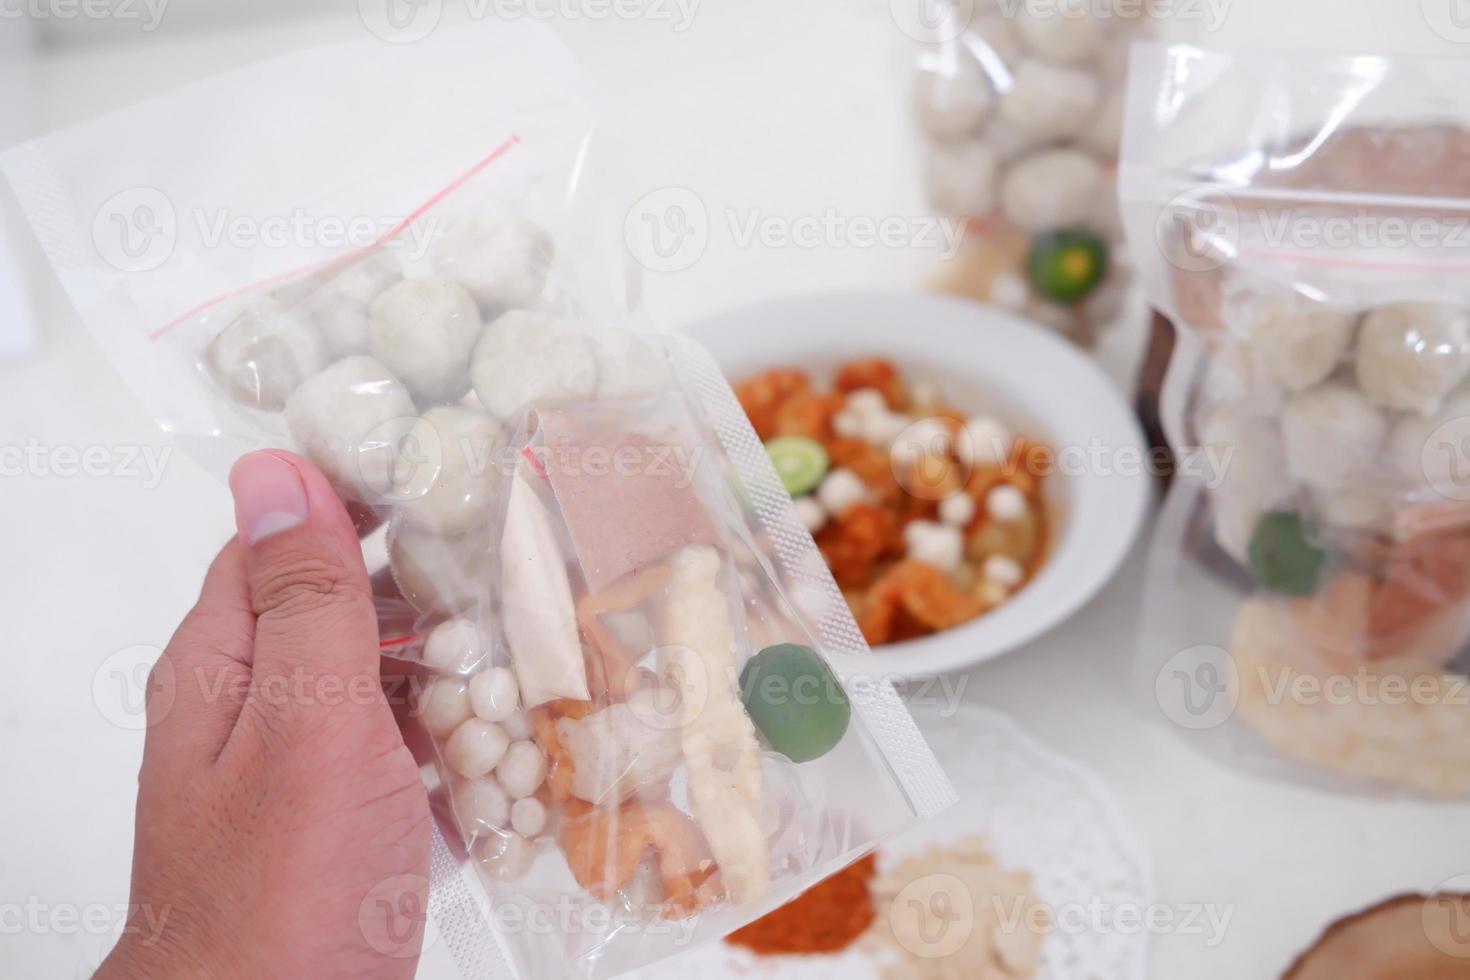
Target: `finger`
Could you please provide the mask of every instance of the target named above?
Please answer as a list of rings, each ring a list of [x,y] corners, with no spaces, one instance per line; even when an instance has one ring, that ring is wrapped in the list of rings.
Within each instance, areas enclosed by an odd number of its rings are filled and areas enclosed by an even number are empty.
[[[378,631],[369,581],[354,525],[324,476],[306,460],[288,453],[269,451],[249,454],[237,462],[230,476],[252,610],[256,617],[252,694],[265,706],[296,706],[305,709],[363,699],[363,691],[377,692]]]
[[[249,688],[255,619],[251,606],[244,550],[238,539],[231,539],[211,563],[197,602],[183,620],[154,669],[150,691],[148,728],[143,765],[146,771],[176,774],[215,760],[234,726]]]

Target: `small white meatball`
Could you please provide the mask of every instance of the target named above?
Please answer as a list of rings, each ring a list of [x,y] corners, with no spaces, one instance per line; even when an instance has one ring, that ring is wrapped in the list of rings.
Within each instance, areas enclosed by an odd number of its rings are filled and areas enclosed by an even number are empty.
[[[1030,506],[1024,494],[1017,488],[1008,484],[1002,484],[991,489],[986,496],[986,511],[991,518],[1002,523],[1012,523],[1024,519],[1029,512]]]
[[[304,454],[318,466],[344,497],[375,503],[391,485],[391,460],[386,459],[379,445],[387,424],[413,417],[417,412],[407,391],[380,362],[363,354],[342,359],[304,382],[285,403],[285,418],[290,432]]]
[[[488,602],[491,552],[487,535],[478,530],[451,537],[442,537],[411,524],[395,522],[388,536],[389,563],[393,579],[406,600],[416,609],[428,615],[444,615],[472,613]]]
[[[231,319],[205,350],[204,361],[209,373],[231,398],[250,407],[271,411],[281,411],[292,393],[327,362],[319,337],[305,319],[268,302],[260,302],[247,307]]]
[[[971,140],[953,144],[932,145],[927,149],[924,165],[924,181],[929,205],[941,213],[968,217],[989,215],[995,208],[997,181],[1000,165],[996,151],[984,140]]]
[[[1013,442],[1013,437],[1007,427],[997,419],[987,416],[975,416],[968,419],[960,429],[957,441],[957,452],[962,462],[971,466],[988,467],[998,465],[1009,458]]]
[[[865,417],[862,436],[865,440],[878,447],[888,447],[898,440],[913,422],[911,417],[902,413],[884,412]]]
[[[882,392],[874,388],[862,388],[851,391],[847,396],[844,404],[846,409],[861,418],[887,414],[889,409],[886,399]]]
[[[493,414],[503,420],[530,406],[552,402],[589,399],[596,393],[598,381],[597,363],[589,340],[564,322],[545,314],[513,309],[490,323],[474,351],[471,369],[475,390],[482,403]]]
[[[1281,419],[1283,440],[1290,469],[1297,477],[1321,490],[1339,490],[1373,477],[1389,426],[1387,420],[1360,391],[1345,384],[1329,383],[1291,396],[1285,403]]]
[[[1105,173],[1096,158],[1082,151],[1064,148],[1044,151],[1018,161],[1008,171],[1001,185],[1001,207],[1009,221],[1026,231],[1037,232],[1084,225],[1095,212],[1097,197],[1107,192]]]
[[[963,528],[968,525],[974,518],[977,508],[973,497],[964,492],[957,492],[941,501],[938,508],[938,515],[943,523]]]
[[[395,474],[395,495],[402,498],[400,506],[407,519],[439,534],[452,535],[483,525],[490,517],[497,477],[495,454],[501,432],[500,423],[482,411],[456,406],[435,406],[411,426],[399,445],[406,455],[399,461],[399,472]]]
[[[511,808],[510,814],[511,826],[516,833],[525,838],[532,839],[540,835],[545,829],[547,822],[547,813],[545,805],[538,799],[529,796],[515,801]]]
[[[814,495],[805,495],[794,500],[793,505],[798,518],[810,533],[814,534],[822,529],[826,525],[829,515],[822,503]]]
[[[1004,603],[1010,596],[1011,590],[999,583],[989,579],[983,579],[976,588],[976,595],[987,607],[994,608]]]
[[[514,673],[506,667],[492,666],[472,677],[470,681],[470,697],[473,710],[478,717],[491,722],[504,722],[516,713],[519,705],[519,691]]]
[[[1348,350],[1356,324],[1356,316],[1296,294],[1286,295],[1254,295],[1237,304],[1226,304],[1226,322],[1243,337],[1250,347],[1251,363],[1289,391],[1301,391],[1325,380],[1337,367]]]
[[[500,724],[513,742],[531,739],[534,733],[528,714],[524,712],[516,712]]]
[[[1470,311],[1456,306],[1404,302],[1382,307],[1367,315],[1359,333],[1357,348],[1357,379],[1363,391],[1375,403],[1383,407],[1429,414],[1437,410],[1443,398],[1470,374]]]
[[[1076,137],[1091,119],[1101,104],[1101,88],[1098,79],[1088,71],[1051,65],[1029,58],[1020,64],[1013,75],[1011,87],[1002,97],[999,110],[1000,118],[1020,132],[1045,141],[1060,141]]]
[[[1092,14],[1088,0],[1060,0],[1043,10],[1034,10],[1026,4],[1021,5],[1016,21],[1017,31],[1024,43],[1033,53],[1051,63],[1062,65],[1075,65],[1089,62],[1100,52],[1105,42],[1105,32],[1102,22]]]
[[[424,687],[417,698],[417,713],[426,730],[435,737],[444,737],[473,717],[468,685],[460,679],[451,677],[440,677],[430,680]]]
[[[982,578],[1012,590],[1025,579],[1025,571],[1022,565],[1010,556],[995,554],[985,559],[981,569]]]
[[[969,59],[962,59],[939,70],[920,71],[915,81],[913,99],[917,117],[926,131],[933,139],[943,142],[963,140],[977,133],[989,117],[995,105],[995,96],[990,82],[978,65]]]
[[[1100,109],[1092,114],[1077,136],[1076,141],[1079,146],[1106,160],[1116,160],[1119,155],[1125,117],[1125,103],[1124,92],[1120,87],[1105,96]]]
[[[608,328],[590,339],[597,366],[597,398],[647,397],[669,390],[674,383],[668,360],[661,349],[650,339],[625,329]]]
[[[498,315],[508,309],[525,307],[534,303],[543,291],[555,253],[554,241],[547,232],[528,220],[504,208],[496,207],[482,213],[456,221],[433,245],[432,260],[435,273],[466,288],[488,316]]]
[[[869,496],[869,489],[865,482],[851,469],[839,468],[828,473],[816,491],[816,497],[829,514],[838,516],[849,507],[865,502]]]
[[[849,439],[862,438],[864,430],[864,417],[857,414],[848,408],[833,414],[833,432],[840,437]]]
[[[904,527],[904,539],[908,555],[912,559],[926,563],[946,572],[952,571],[959,567],[964,555],[964,539],[959,529],[949,525],[923,520],[914,520]]]
[[[459,783],[453,795],[453,807],[465,837],[478,836],[504,831],[511,826],[512,803],[507,794],[493,779],[473,779]]]
[[[449,403],[462,397],[470,387],[468,366],[471,353],[484,327],[473,298],[464,288],[444,278],[427,277],[402,280],[381,294],[374,302],[370,314],[369,337],[371,353],[396,374],[420,403]]]
[[[953,438],[949,427],[942,419],[931,417],[916,421],[906,426],[893,440],[890,447],[890,456],[894,465],[902,468],[915,465],[927,457],[946,457],[953,448]]]
[[[520,799],[533,795],[544,781],[547,771],[546,758],[540,747],[531,741],[519,741],[512,744],[505,750],[496,770],[497,777],[501,785],[513,799]]]
[[[380,249],[369,256],[342,269],[323,281],[304,301],[305,307],[321,338],[330,360],[368,351],[369,345],[369,323],[371,306],[379,295],[403,277],[397,256],[387,249]]]
[[[1470,453],[1464,439],[1470,432],[1470,392],[1462,388],[1448,397],[1437,412],[1430,416],[1408,415],[1401,418],[1393,427],[1388,440],[1388,455],[1400,480],[1411,487],[1438,487],[1453,486],[1463,481],[1470,470]]]
[[[462,674],[473,669],[489,657],[491,650],[490,639],[471,618],[454,618],[441,623],[432,630],[426,640],[422,657],[424,664],[437,672],[451,674]]]
[[[489,833],[476,842],[475,853],[480,867],[487,876],[498,881],[514,881],[523,877],[530,868],[534,858],[534,849],[531,843],[517,833]]]
[[[470,718],[459,725],[450,735],[444,745],[445,760],[451,768],[462,775],[476,779],[484,777],[493,771],[506,755],[510,742],[500,725],[477,718]],[[502,782],[502,788],[509,790]]]

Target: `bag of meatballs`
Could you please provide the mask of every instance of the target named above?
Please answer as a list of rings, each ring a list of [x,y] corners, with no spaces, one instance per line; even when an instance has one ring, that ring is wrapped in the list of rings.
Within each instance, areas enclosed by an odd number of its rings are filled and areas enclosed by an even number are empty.
[[[923,0],[917,33],[923,42],[911,100],[922,137],[922,171],[927,200],[938,212],[968,220],[969,236],[944,286],[1016,312],[1090,347],[1124,311],[1130,282],[1117,211],[1115,173],[1123,122],[1123,87],[1130,44],[1151,33],[1153,0]]]
[[[1291,778],[1347,788],[1459,798],[1470,793],[1470,350],[1470,113],[1456,96],[1470,76],[1463,62],[1256,52],[1230,53],[1150,46],[1135,55],[1122,168],[1122,195],[1128,237],[1149,295],[1179,329],[1161,407],[1179,470],[1154,545],[1142,634],[1141,685],[1155,710],[1206,746]]]
[[[308,456],[332,481],[358,526],[378,602],[382,649],[408,684],[391,686],[437,811],[429,915],[466,976],[607,977],[651,963],[752,922],[951,800],[952,792],[895,691],[877,670],[835,584],[721,372],[692,342],[642,326],[622,233],[629,194],[603,164],[588,83],[548,30],[528,23],[447,30],[408,45],[368,40],[286,55],[13,149],[0,160],[64,285],[98,340],[169,432],[221,474],[243,450],[281,446]]]

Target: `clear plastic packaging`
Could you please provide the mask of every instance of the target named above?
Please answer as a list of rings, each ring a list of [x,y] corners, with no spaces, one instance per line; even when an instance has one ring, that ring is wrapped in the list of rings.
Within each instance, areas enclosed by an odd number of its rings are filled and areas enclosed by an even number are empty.
[[[1470,78],[1464,62],[1257,52],[1216,52],[1148,46],[1134,57],[1121,191],[1128,236],[1148,295],[1178,326],[1181,338],[1165,384],[1162,413],[1171,445],[1211,464],[1180,475],[1168,499],[1154,546],[1143,629],[1142,680],[1167,717],[1220,752],[1292,777],[1345,786],[1459,797],[1470,794],[1470,700],[1465,677],[1470,636],[1470,440],[1470,282],[1464,274],[1470,225],[1470,114],[1454,96]]]
[[[930,204],[943,213],[970,219],[971,236],[947,284],[956,291],[1013,310],[1088,345],[1123,311],[1129,277],[1116,205],[1115,170],[1123,124],[1123,89],[1129,44],[1150,34],[1151,3],[1031,2],[927,0],[922,23],[931,26],[929,42],[921,52],[913,93],[914,113],[922,133],[924,183]]]
[[[275,445],[299,450],[327,473],[357,522],[378,600],[384,653],[410,663],[413,736],[438,814],[431,913],[466,975],[603,977],[633,969],[728,932],[783,903],[953,796],[892,686],[859,670],[864,641],[733,394],[712,360],[688,340],[642,329],[632,314],[637,285],[626,273],[620,222],[592,182],[593,113],[569,56],[542,28],[485,26],[400,47],[367,42],[290,55],[12,150],[0,162],[84,318],[167,430],[221,472],[241,451]],[[364,242],[323,239],[327,224],[364,230]],[[162,228],[168,241],[160,254],[134,233]],[[282,214],[300,217],[282,234],[257,238]],[[211,241],[209,227],[237,229]]]

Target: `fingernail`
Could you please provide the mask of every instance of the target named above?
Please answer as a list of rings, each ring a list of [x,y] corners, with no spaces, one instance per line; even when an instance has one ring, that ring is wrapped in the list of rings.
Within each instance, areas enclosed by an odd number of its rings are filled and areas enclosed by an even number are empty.
[[[296,468],[286,460],[267,452],[253,452],[237,461],[230,473],[229,484],[234,498],[238,533],[246,542],[252,544],[272,534],[297,526],[306,520],[309,510],[305,487]]]

